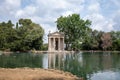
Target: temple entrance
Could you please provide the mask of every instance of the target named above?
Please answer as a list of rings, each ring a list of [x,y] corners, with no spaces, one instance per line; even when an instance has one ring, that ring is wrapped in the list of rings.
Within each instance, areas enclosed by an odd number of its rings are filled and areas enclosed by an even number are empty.
[[[48,36],[48,50],[51,51],[63,51],[64,49],[64,34],[59,32],[54,32],[56,33],[49,33]]]
[[[56,39],[55,44],[55,50],[58,50],[58,39]]]

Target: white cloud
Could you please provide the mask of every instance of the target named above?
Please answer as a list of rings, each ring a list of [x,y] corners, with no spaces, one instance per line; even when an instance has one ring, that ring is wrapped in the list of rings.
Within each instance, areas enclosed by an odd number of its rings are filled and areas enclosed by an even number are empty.
[[[18,10],[15,15],[16,18],[25,17],[23,18],[27,17],[25,18],[32,16],[34,16],[36,11],[37,11],[37,7],[33,6],[28,6],[23,9]]]
[[[92,29],[100,30],[99,31],[101,30],[104,31],[109,31],[113,30],[113,27],[114,23],[110,18],[110,20],[106,18],[105,17],[98,13],[93,13],[95,14],[88,15],[83,19],[87,19],[92,20],[92,27],[91,25]]]
[[[120,0],[110,0],[112,3],[118,7],[120,7]]]
[[[67,11],[62,14],[63,16],[67,16],[73,14],[75,12],[71,11]]]
[[[21,3],[21,0],[6,0],[0,3],[0,15],[8,16],[6,15],[9,14],[7,15],[11,14],[11,12],[13,12],[20,7]]]
[[[118,28],[120,22],[119,17],[120,19],[120,13],[118,9],[120,9],[119,0],[112,0],[108,1],[98,0],[90,0],[89,2],[86,0],[33,0],[35,1],[31,0],[4,0],[4,1],[2,0],[0,4],[0,17],[1,15],[0,21],[8,20],[10,19],[13,21],[17,20],[16,21],[20,18],[29,18],[33,21],[40,24],[45,30],[46,35],[49,31],[49,30],[54,31],[56,30],[56,26],[55,22],[57,19],[59,17],[63,15],[63,16],[67,16],[74,13],[82,14],[81,18],[82,17],[85,19],[90,19],[92,22],[92,26],[90,26],[94,29],[106,31],[116,30],[120,30],[119,26]],[[112,9],[111,5],[112,4],[113,4],[112,6],[114,6]],[[107,14],[110,12],[112,12],[114,13]],[[108,13],[107,10],[109,11]],[[106,11],[104,11],[105,9]]]
[[[21,6],[21,0],[3,0],[1,1],[0,2],[0,20],[1,22],[4,21],[12,20],[14,23],[16,21],[15,16],[14,16],[16,12],[16,10],[18,10]]]
[[[5,4],[10,7],[10,6],[15,7],[15,8],[20,6],[21,4],[21,0],[5,0]]]
[[[99,30],[103,31],[107,31],[106,32],[110,31],[114,29],[113,26],[115,23],[113,20],[113,19],[103,15],[101,12],[102,12],[102,9],[99,1],[96,0],[94,3],[94,0],[92,0],[90,4],[88,4],[87,8],[86,8],[88,13],[86,15],[84,18],[84,19],[88,19],[92,21],[92,23],[91,28],[94,29],[101,31]]]
[[[100,9],[100,4],[99,3],[95,3],[93,4],[92,4],[88,6],[88,10],[93,13],[99,13]]]
[[[120,10],[116,11],[113,17],[114,25],[113,26],[115,31],[116,29],[116,31],[120,30]]]
[[[56,31],[56,26],[55,21],[58,20],[56,19],[62,15],[66,15],[66,16],[73,13],[79,13],[77,14],[81,13],[79,12],[83,10],[83,6],[81,4],[85,1],[83,0],[79,0],[81,1],[76,0],[72,1],[74,0],[66,1],[68,0],[36,0],[36,3],[35,1],[32,5],[32,3],[29,5],[25,6],[25,7],[20,9],[16,11],[16,13],[15,17],[18,18],[29,18],[33,20],[31,21],[33,21],[40,24],[45,30],[45,34],[48,34],[49,31],[54,32],[52,31]]]
[[[69,7],[69,3],[66,2],[66,0],[37,0],[37,2],[36,3],[42,7],[43,5],[44,7],[44,8],[52,10],[53,9],[63,9],[67,8],[68,5]]]
[[[48,24],[41,24],[41,25],[45,31],[44,39],[44,43],[47,43],[48,42],[48,38],[47,37],[49,32],[51,32],[51,33],[56,31],[56,27],[52,26]]]

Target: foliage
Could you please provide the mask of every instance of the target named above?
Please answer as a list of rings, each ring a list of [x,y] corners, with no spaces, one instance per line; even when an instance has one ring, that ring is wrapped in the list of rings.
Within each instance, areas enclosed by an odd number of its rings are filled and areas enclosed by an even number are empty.
[[[4,49],[9,49],[13,51],[25,51],[33,49],[39,50],[42,49],[43,39],[44,32],[43,28],[39,25],[35,23],[34,23],[29,19],[21,19],[16,23],[16,27],[14,29],[13,26],[14,26],[11,21],[9,21],[6,23],[4,22],[0,23],[0,45],[1,43],[0,48],[1,49],[6,50]]]
[[[75,48],[76,44],[84,40],[86,38],[84,37],[88,35],[87,34],[91,29],[89,27],[91,23],[91,21],[87,20],[85,20],[81,19],[79,15],[77,14],[73,14],[66,17],[62,17],[64,16],[59,17],[56,22],[57,23],[57,27],[60,32],[64,32],[65,36],[66,49],[68,50],[72,48]]]
[[[48,49],[48,44],[46,43],[44,43],[42,49],[42,50],[47,51]]]
[[[115,33],[115,31],[111,31],[110,33],[112,38],[112,45],[111,49],[113,50],[117,50],[120,51],[120,31],[116,31]]]
[[[57,22],[57,27],[59,31],[64,33],[65,35],[65,39],[66,49],[69,50],[120,50],[120,31],[103,32],[103,31],[92,30],[89,26],[91,25],[91,21],[87,20],[85,20],[81,19],[79,15],[77,14],[71,14],[73,15],[66,16],[62,16],[57,19],[56,24]]]
[[[5,49],[9,49],[11,47],[12,43],[16,38],[16,33],[15,29],[11,28],[14,26],[10,20],[6,23],[4,22],[0,23],[0,49],[4,50]]]
[[[92,30],[90,27],[91,23],[92,22],[88,20],[84,20],[77,14],[71,14],[73,15],[66,16],[62,16],[57,19],[56,24],[57,22],[57,27],[59,31],[64,33],[65,37],[65,42],[66,50],[77,50],[75,51],[84,50],[118,50],[119,52],[120,48],[120,31],[103,32],[103,31]],[[11,51],[21,51],[38,50],[47,50],[48,44],[44,44],[43,46],[43,39],[44,31],[42,27],[40,25],[33,22],[29,19],[20,19],[16,24],[16,25],[13,24],[11,20],[10,20],[7,22],[1,22],[0,25],[0,50]]]
[[[101,46],[103,50],[105,50],[110,47],[112,46],[112,42],[111,35],[108,33],[104,33],[103,35],[102,33],[101,39],[102,43]]]

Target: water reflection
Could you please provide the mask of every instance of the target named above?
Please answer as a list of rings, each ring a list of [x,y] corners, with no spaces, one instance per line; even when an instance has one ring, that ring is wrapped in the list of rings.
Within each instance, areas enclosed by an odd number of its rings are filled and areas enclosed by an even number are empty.
[[[67,53],[69,54],[63,53],[52,53],[40,54],[22,53],[18,54],[4,55],[0,55],[0,67],[8,68],[23,67],[41,68],[45,68],[46,69],[50,68],[54,69],[58,69],[71,72],[73,74],[77,75],[79,77],[83,77],[84,79],[85,80],[120,80],[120,55],[119,53],[101,52],[91,52],[93,53],[87,52],[79,52],[77,53]]]
[[[93,77],[92,75],[91,80],[120,80],[120,73],[118,72],[108,71],[104,71],[106,72],[100,72],[93,74]]]
[[[66,57],[64,53],[59,53],[61,54],[57,53],[54,53],[56,54],[48,54],[48,68],[52,68],[56,69],[54,68],[59,69],[64,68],[64,61],[65,57]]]
[[[54,69],[56,68],[61,70],[68,71],[78,76],[79,77],[84,77],[85,80],[120,80],[120,77],[116,75],[120,75],[119,73],[120,71],[119,72],[120,64],[120,54],[118,53],[107,53],[109,52],[104,53],[100,52],[101,53],[91,53],[85,52],[87,53],[82,53],[66,54],[63,53],[59,54],[48,54],[48,68],[52,68]]]
[[[45,54],[43,56],[43,62],[42,66],[44,69],[48,69],[48,63],[49,59],[48,61],[48,56],[49,55]]]
[[[83,54],[81,53],[73,53],[69,54],[63,53],[55,53],[51,54],[48,54],[48,68],[58,69],[71,72],[72,73],[80,77],[86,75],[82,70],[83,70],[82,67],[84,67],[83,58]]]
[[[0,55],[0,67],[5,68],[9,68],[24,67],[28,67],[35,68],[42,67],[43,61],[43,55],[39,55],[28,53],[22,53],[18,54],[14,53],[16,54],[4,55],[5,54]]]

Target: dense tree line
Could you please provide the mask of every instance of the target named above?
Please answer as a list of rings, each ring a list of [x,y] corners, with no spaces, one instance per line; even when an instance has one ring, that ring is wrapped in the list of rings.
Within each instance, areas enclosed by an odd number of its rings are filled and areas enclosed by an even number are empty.
[[[71,14],[73,15],[66,16],[62,16],[57,19],[56,24],[57,22],[57,27],[59,31],[64,33],[65,34],[65,38],[66,50],[120,50],[120,31],[116,31],[106,32],[101,31],[93,30],[90,28],[91,22],[90,20],[85,20],[81,19],[81,17],[77,14]]]
[[[20,19],[16,24],[15,26],[10,20],[7,22],[1,22],[0,25],[0,50],[4,50],[17,51],[27,51],[33,49],[40,50],[42,49],[43,41],[44,30],[43,29],[39,24],[34,23],[29,19]]]
[[[90,28],[91,22],[90,20],[85,20],[81,19],[80,15],[76,14],[71,14],[73,15],[66,16],[62,16],[57,19],[56,24],[57,22],[57,27],[59,31],[64,33],[65,37],[65,49],[68,50],[120,50],[120,31],[116,31],[106,32],[101,31],[93,30]],[[48,43],[43,45],[43,39],[44,31],[42,27],[40,25],[33,22],[29,19],[21,19],[14,25],[10,20],[7,22],[1,22],[0,25],[0,50],[17,51],[22,51],[37,50],[47,50]]]

